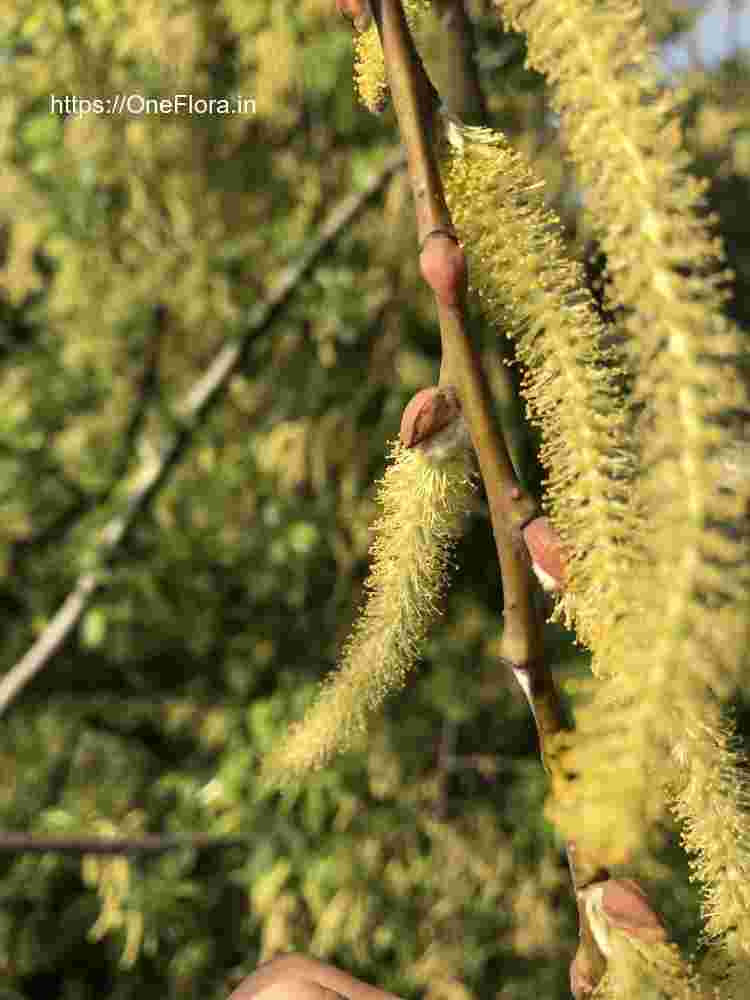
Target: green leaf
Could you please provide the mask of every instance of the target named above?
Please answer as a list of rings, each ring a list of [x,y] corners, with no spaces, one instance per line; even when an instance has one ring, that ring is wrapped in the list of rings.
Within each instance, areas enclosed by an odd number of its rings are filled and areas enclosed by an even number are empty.
[[[95,648],[101,645],[105,638],[107,630],[107,620],[104,612],[102,608],[97,607],[89,610],[84,617],[81,626],[81,637],[84,646],[91,649]]]

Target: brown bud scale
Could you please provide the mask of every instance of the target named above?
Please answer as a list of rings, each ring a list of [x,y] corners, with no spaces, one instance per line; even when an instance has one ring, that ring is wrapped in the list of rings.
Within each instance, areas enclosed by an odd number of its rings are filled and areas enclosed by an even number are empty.
[[[565,560],[563,544],[547,517],[537,517],[523,528],[523,536],[535,570],[539,576],[543,575],[549,582],[549,588],[558,591],[563,588],[565,577]]]
[[[371,21],[371,15],[368,0],[336,0],[336,6],[340,14],[348,18],[359,32],[366,30]]]
[[[663,924],[652,908],[645,893],[639,884],[631,879],[614,879],[606,882],[603,888],[602,899],[602,910],[613,926],[632,936],[651,943],[665,941],[667,937]]]
[[[400,439],[405,447],[410,448],[428,439],[454,421],[460,416],[461,410],[460,403],[455,389],[451,386],[441,387],[433,387],[423,389],[416,393],[404,410],[400,429]]]
[[[436,230],[427,240],[420,254],[420,268],[423,278],[429,285],[438,301],[446,306],[455,308],[460,304],[466,292],[468,273],[464,251],[450,236]]]

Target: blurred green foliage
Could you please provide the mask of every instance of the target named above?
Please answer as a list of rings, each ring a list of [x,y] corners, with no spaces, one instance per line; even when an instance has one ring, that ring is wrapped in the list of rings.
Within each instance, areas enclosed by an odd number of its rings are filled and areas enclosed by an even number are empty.
[[[375,483],[410,394],[435,380],[439,358],[434,318],[418,277],[410,195],[401,174],[343,239],[255,346],[146,517],[140,520],[73,638],[12,707],[0,729],[0,828],[41,834],[183,832],[248,835],[249,846],[101,859],[0,853],[0,997],[221,997],[274,950],[295,949],[326,958],[406,998],[564,998],[577,927],[562,852],[543,814],[545,782],[525,702],[497,664],[500,590],[488,519],[477,512],[457,553],[457,580],[419,672],[358,749],[287,797],[260,793],[256,780],[261,757],[306,707],[348,633],[362,597]],[[221,1],[10,0],[0,25],[0,663],[8,670],[38,635],[91,557],[98,534],[156,456],[160,435],[174,425],[176,404],[341,198],[360,188],[395,142],[393,115],[370,116],[353,102],[349,30],[331,15],[329,0],[227,0]],[[739,59],[689,75],[688,134],[700,170],[713,179],[712,197],[739,282],[733,313],[750,327],[750,189],[748,64]],[[535,161],[568,228],[572,253],[593,249],[540,80],[523,68],[523,42],[503,34],[490,4],[474,3],[479,59],[494,121]],[[49,95],[177,94],[255,98],[255,115],[59,115],[50,113]],[[667,846],[642,868],[682,945],[696,946],[697,906],[680,853]],[[588,659],[551,626],[548,644],[561,682],[583,674]],[[654,25],[665,33],[682,25],[664,6]],[[483,341],[490,373],[507,347]]]

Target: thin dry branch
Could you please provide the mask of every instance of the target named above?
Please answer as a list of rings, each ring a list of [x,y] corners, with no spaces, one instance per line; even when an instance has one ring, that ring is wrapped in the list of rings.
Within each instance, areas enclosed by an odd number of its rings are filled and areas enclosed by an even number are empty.
[[[0,717],[29,682],[51,661],[80,621],[94,594],[106,579],[106,572],[130,536],[137,521],[147,510],[174,470],[213,406],[221,397],[234,373],[242,364],[250,348],[273,324],[290,302],[294,294],[322,257],[354,222],[394,173],[404,165],[404,156],[399,152],[391,155],[363,189],[345,199],[330,215],[315,238],[285,270],[267,299],[250,309],[242,334],[222,348],[204,375],[196,382],[177,409],[177,430],[164,436],[157,460],[126,499],[123,511],[111,519],[105,527],[93,559],[94,567],[80,575],[73,589],[34,644],[0,681]]]
[[[136,837],[121,836],[107,837],[69,836],[46,836],[22,833],[0,833],[0,853],[52,853],[78,855],[85,854],[102,856],[163,853],[167,851],[181,849],[204,850],[225,849],[235,847],[246,847],[251,840],[247,837],[224,837],[205,834],[184,834],[172,835],[146,834]]]
[[[465,0],[435,0],[434,7],[447,43],[442,58],[448,63],[446,75],[447,85],[446,92],[442,94],[447,109],[468,124],[485,125],[487,116],[487,106],[480,83],[475,54],[473,26],[466,12]]]

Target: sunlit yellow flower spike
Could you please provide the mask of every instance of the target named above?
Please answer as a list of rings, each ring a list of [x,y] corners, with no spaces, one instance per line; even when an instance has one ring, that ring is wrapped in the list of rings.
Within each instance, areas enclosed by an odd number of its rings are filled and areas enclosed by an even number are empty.
[[[369,110],[376,113],[382,111],[387,99],[388,86],[382,49],[376,25],[373,21],[368,29],[359,35],[355,44],[355,64],[354,75],[355,87],[362,103]],[[430,10],[430,3],[426,0],[405,0],[403,7],[409,27],[414,38],[418,42],[425,16]]]
[[[629,500],[628,486],[634,464],[628,449],[628,413],[616,383],[622,373],[616,356],[603,343],[604,331],[582,277],[582,268],[565,255],[559,220],[544,206],[543,184],[499,132],[470,127],[448,120],[442,176],[452,217],[467,254],[471,286],[479,297],[484,316],[517,342],[517,355],[526,368],[522,389],[532,418],[544,434],[541,457],[548,472],[547,499],[554,524],[570,552],[563,609],[575,622],[579,639],[593,647],[618,616],[622,603],[617,594],[638,534],[638,522]]]
[[[340,667],[324,680],[317,701],[265,763],[265,779],[274,784],[301,778],[307,772],[321,768],[336,751],[350,747],[353,737],[365,729],[367,718],[376,711],[390,692],[400,689],[416,660],[429,627],[439,613],[439,603],[446,584],[450,553],[469,507],[475,484],[468,449],[459,448],[450,455],[427,455],[419,448],[406,449],[399,443],[392,448],[391,463],[381,483],[378,498],[383,513],[374,528],[375,537],[371,550],[373,563],[366,587],[369,593],[363,611],[345,647]]]

